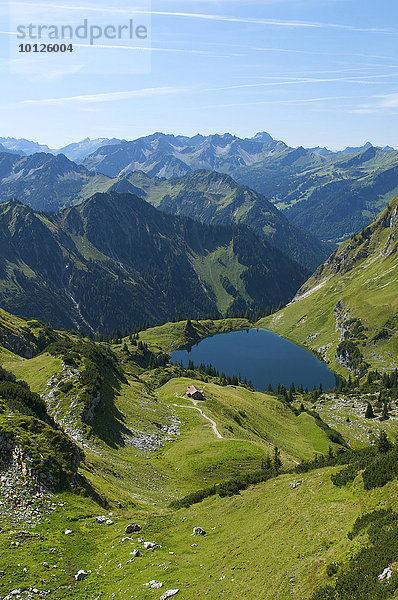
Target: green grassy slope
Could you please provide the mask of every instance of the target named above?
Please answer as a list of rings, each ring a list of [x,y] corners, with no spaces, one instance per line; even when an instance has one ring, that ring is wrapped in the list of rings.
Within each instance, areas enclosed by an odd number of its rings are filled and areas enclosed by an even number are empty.
[[[87,423],[83,420],[80,405],[75,401],[83,389],[77,380],[72,391],[63,392],[58,386],[55,399],[48,402],[49,412],[61,422],[71,436],[83,445],[86,456],[86,464],[83,471],[88,480],[108,497],[131,503],[133,498],[163,504],[214,483],[227,479],[236,473],[258,470],[265,457],[272,454],[275,445],[280,448],[284,462],[292,466],[302,459],[309,459],[316,453],[326,453],[330,442],[311,417],[304,413],[297,417],[275,397],[240,387],[206,384],[206,401],[202,407],[206,415],[214,420],[223,439],[218,439],[207,420],[203,418],[184,395],[189,383],[201,385],[200,381],[184,378],[173,379],[155,391],[149,391],[145,384],[134,377],[114,388],[105,384],[102,389],[101,401],[94,411],[94,418]],[[7,369],[24,378],[31,386],[33,391],[42,392],[45,388],[46,377],[61,377],[60,360],[43,354],[35,358],[22,361],[17,359],[5,362]],[[178,434],[159,431],[159,424],[169,427],[178,424]],[[68,409],[72,402],[74,407],[72,415]]]
[[[265,451],[272,452],[273,445],[281,448],[285,459],[291,464],[301,457],[312,457],[314,452],[327,453],[329,442],[324,434],[315,424],[314,419],[306,414],[295,416],[291,410],[283,405],[275,397],[259,392],[252,392],[242,387],[229,386],[225,388],[208,382],[205,386],[205,393],[206,401],[200,403],[200,407],[217,422],[218,430],[228,441],[237,439],[250,441]],[[183,397],[187,388],[191,383],[199,387],[203,386],[203,382],[192,381],[186,378],[173,379],[159,389],[159,398],[165,398],[170,403],[174,402],[185,405],[190,403]]]
[[[353,372],[357,370],[349,357],[347,361],[343,355],[336,355],[337,346],[344,341],[349,341],[357,347],[363,356],[361,360],[378,369],[389,370],[395,368],[398,358],[397,316],[398,312],[398,287],[397,220],[398,202],[396,198],[389,206],[364,232],[353,237],[339,248],[331,257],[298,292],[295,301],[279,312],[261,321],[259,325],[269,328],[290,339],[320,352],[337,372],[347,374],[347,365]]]
[[[335,560],[345,565],[354,552],[366,544],[366,535],[350,541],[347,535],[359,515],[372,509],[391,506],[398,509],[398,484],[395,480],[382,487],[365,493],[361,476],[342,489],[332,485],[330,477],[336,468],[324,468],[304,474],[283,474],[226,499],[216,495],[181,510],[171,510],[169,502],[237,475],[255,472],[278,445],[285,468],[294,469],[296,462],[329,452],[330,441],[307,412],[297,415],[274,395],[252,391],[242,386],[222,386],[192,377],[172,376],[172,367],[152,369],[133,362],[139,352],[127,339],[116,345],[94,343],[61,333],[64,339],[31,358],[23,358],[8,350],[0,354],[1,362],[38,392],[46,392],[48,410],[83,447],[85,456],[79,471],[108,505],[104,507],[87,497],[66,491],[30,497],[23,510],[42,514],[41,522],[30,524],[20,517],[19,497],[25,486],[16,484],[12,506],[2,485],[0,499],[6,501],[0,514],[0,553],[3,573],[0,582],[0,597],[17,588],[51,590],[52,599],[104,600],[132,598],[147,600],[160,597],[165,590],[179,588],[177,598],[196,600],[202,597],[258,600],[307,600],[316,589],[332,580],[326,575],[326,566]],[[191,338],[248,326],[246,320],[231,320],[170,323],[138,334],[152,351],[169,351]],[[83,419],[78,398],[90,387],[85,376],[90,361],[102,367],[101,398],[88,421]],[[37,434],[29,436],[29,426],[21,425],[16,411],[0,415],[0,424],[17,425],[23,443],[37,444],[37,461],[42,448],[50,457],[55,450]],[[205,385],[205,401],[197,404],[204,416],[184,394],[189,384]],[[73,368],[72,387],[64,386],[62,358]],[[25,322],[4,314],[9,326],[23,333]],[[124,528],[132,521],[142,524],[142,532],[126,535]],[[104,514],[112,520],[112,524],[98,524],[94,516]],[[208,534],[203,537],[191,535],[194,526],[203,527]],[[144,549],[143,540],[161,545],[154,552]],[[155,579],[164,585],[155,591],[145,584]],[[74,581],[79,568],[88,572],[84,581]],[[142,555],[131,561],[133,549],[139,549]],[[217,436],[209,419],[213,420],[221,437]],[[163,376],[172,378],[158,386]]]
[[[397,485],[395,481],[381,490],[366,494],[356,482],[348,488],[335,488],[330,481],[330,468],[293,478],[302,482],[296,490],[290,487],[291,476],[283,476],[245,491],[233,498],[211,498],[200,504],[173,514],[160,514],[137,507],[129,510],[115,509],[110,512],[114,525],[100,525],[94,521],[95,515],[104,513],[90,501],[66,493],[49,500],[55,501],[55,510],[48,510],[44,522],[34,529],[33,535],[11,533],[9,523],[2,521],[3,532],[0,541],[3,557],[2,566],[4,574],[0,581],[0,594],[10,590],[10,584],[23,588],[53,589],[52,597],[60,599],[73,598],[83,600],[133,597],[145,600],[159,596],[167,589],[180,588],[178,596],[184,600],[195,600],[204,596],[269,600],[287,600],[293,596],[299,600],[305,600],[318,587],[328,581],[325,571],[327,564],[345,556],[345,561],[358,546],[358,541],[350,542],[346,536],[358,515],[376,507],[397,505]],[[144,526],[142,532],[128,536],[132,539],[122,543],[124,527],[133,520]],[[163,546],[153,552],[144,550],[138,538],[153,541]],[[199,525],[208,532],[204,538],[191,536],[192,528]],[[74,576],[80,568],[90,573],[84,581],[75,583]],[[163,583],[163,587],[155,592],[144,584],[154,579]],[[127,564],[134,548],[140,549],[142,556]],[[11,546],[11,541],[21,540],[19,546]],[[62,533],[67,528],[74,532],[68,536]],[[66,504],[62,507],[58,506],[59,501]]]

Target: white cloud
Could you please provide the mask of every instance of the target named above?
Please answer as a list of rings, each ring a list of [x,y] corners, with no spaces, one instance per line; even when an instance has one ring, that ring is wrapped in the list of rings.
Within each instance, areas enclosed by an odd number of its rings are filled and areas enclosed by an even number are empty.
[[[187,91],[180,88],[166,87],[160,87],[156,88],[146,88],[137,90],[92,94],[81,95],[57,98],[50,98],[30,100],[24,100],[19,103],[21,104],[28,105],[53,105],[91,103],[109,102],[132,99],[138,97],[149,97],[159,95],[183,93],[181,92]]]
[[[380,79],[385,78],[398,77],[398,72],[393,73],[362,76],[354,76],[326,78],[291,78],[279,81],[277,77],[269,77],[269,79],[275,79],[275,80],[264,82],[260,82],[249,84],[241,84],[216,88],[206,91],[224,91],[238,89],[254,88],[276,86],[308,84],[328,83],[335,82],[345,82],[370,85]]]
[[[381,99],[379,103],[379,107],[386,108],[398,108],[398,93],[394,93],[396,94],[391,94],[380,96]]]
[[[42,8],[49,9],[70,10],[74,11],[119,14],[134,15],[134,14],[163,16],[232,23],[253,24],[266,26],[311,29],[319,29],[328,28],[352,31],[372,33],[392,33],[395,31],[390,28],[377,28],[361,27],[343,24],[306,21],[288,20],[266,19],[255,17],[239,17],[216,14],[186,12],[172,11],[162,11],[141,9],[133,6],[121,9],[113,8],[107,8],[100,6],[81,6],[55,3],[25,2],[12,2],[14,10],[21,6]]]
[[[283,104],[294,105],[301,105],[305,104],[330,102],[338,100],[354,100],[360,98],[364,98],[367,96],[361,96],[355,98],[351,96],[328,96],[324,97],[317,97],[301,99],[275,100],[269,100],[249,102],[230,103],[220,104],[213,104],[208,106],[202,107],[206,109],[211,108],[223,108],[243,106],[270,105],[279,105]]]

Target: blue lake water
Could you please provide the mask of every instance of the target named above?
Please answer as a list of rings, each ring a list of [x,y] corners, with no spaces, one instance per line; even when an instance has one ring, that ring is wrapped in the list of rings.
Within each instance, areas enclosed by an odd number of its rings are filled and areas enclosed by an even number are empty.
[[[337,384],[334,373],[328,369],[327,365],[318,360],[314,355],[293,343],[286,340],[273,332],[262,329],[251,329],[247,331],[239,331],[216,335],[202,340],[189,348],[179,350],[172,352],[172,363],[182,362],[184,366],[188,366],[188,361],[192,360],[195,365],[210,364],[219,371],[231,376],[241,374],[241,378],[251,380],[256,390],[265,390],[270,383],[275,388],[279,383],[289,387],[292,381],[297,385],[302,385],[310,390],[321,383],[324,389],[331,389]]]

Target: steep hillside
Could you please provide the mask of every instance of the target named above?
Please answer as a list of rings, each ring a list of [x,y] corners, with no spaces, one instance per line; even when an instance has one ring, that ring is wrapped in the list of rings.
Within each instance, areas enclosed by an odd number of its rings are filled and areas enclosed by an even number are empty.
[[[42,351],[48,344],[63,339],[63,336],[49,327],[34,319],[26,319],[12,315],[0,308],[0,344],[3,354],[5,350],[15,352],[22,357],[29,358]]]
[[[311,347],[325,356],[335,369],[360,374],[369,366],[383,370],[395,369],[398,356],[398,251],[398,199],[394,199],[370,226],[343,244],[332,255],[301,288],[292,302],[285,309],[262,321],[263,325],[295,341]]]
[[[113,193],[97,194],[83,204],[52,215],[39,214],[15,200],[0,205],[1,256],[0,271],[0,300],[3,307],[26,317],[35,317],[56,326],[81,327],[86,331],[108,331],[117,328],[130,328],[145,321],[161,321],[181,315],[191,316],[262,309],[290,299],[306,277],[306,272],[278,250],[258,238],[249,228],[232,226],[210,226],[160,212],[135,195]]]
[[[244,224],[250,227],[261,237],[269,241],[309,270],[314,271],[320,263],[328,257],[333,247],[320,242],[316,237],[293,225],[263,196],[244,186],[239,185],[228,175],[207,171],[198,171],[182,177],[170,179],[150,178],[142,172],[133,172],[119,179],[119,183],[128,182],[143,190],[145,199],[159,209],[172,214],[187,216],[208,224]]]

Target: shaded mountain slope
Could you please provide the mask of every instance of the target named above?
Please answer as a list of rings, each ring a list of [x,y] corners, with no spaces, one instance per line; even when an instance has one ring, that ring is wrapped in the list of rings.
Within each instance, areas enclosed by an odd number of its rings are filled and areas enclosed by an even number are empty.
[[[147,201],[164,211],[194,218],[210,224],[246,224],[254,229],[258,234],[278,247],[312,272],[330,253],[333,247],[325,245],[313,236],[293,226],[263,197],[248,188],[237,185],[229,176],[204,171],[190,174],[177,180],[156,177],[152,178],[142,172],[124,174],[116,178],[94,173],[71,161],[62,154],[56,156],[40,153],[23,158],[6,153],[0,153],[0,199],[7,200],[14,196],[36,210],[52,212],[81,203],[96,192],[109,192],[128,193],[146,197]],[[170,171],[185,174],[187,169],[175,169],[178,159],[165,157],[161,162],[161,168],[154,170],[157,174],[169,175]]]
[[[145,199],[159,209],[172,214],[187,216],[208,224],[244,224],[250,227],[261,237],[267,240],[311,271],[315,270],[320,263],[328,257],[333,247],[321,242],[318,238],[293,225],[263,196],[245,186],[238,185],[229,175],[206,171],[198,171],[179,178],[168,179],[150,178],[142,172],[133,172],[118,180],[120,185],[124,180],[143,190]]]
[[[144,321],[157,321],[183,315],[188,316],[262,309],[290,299],[308,274],[280,251],[259,238],[249,228],[241,226],[211,226],[160,212],[135,195],[114,193],[97,194],[82,204],[51,215],[38,214],[28,207],[16,201],[0,204],[0,303],[6,309],[27,317],[35,317],[56,326],[77,327],[93,331],[129,327]]]

